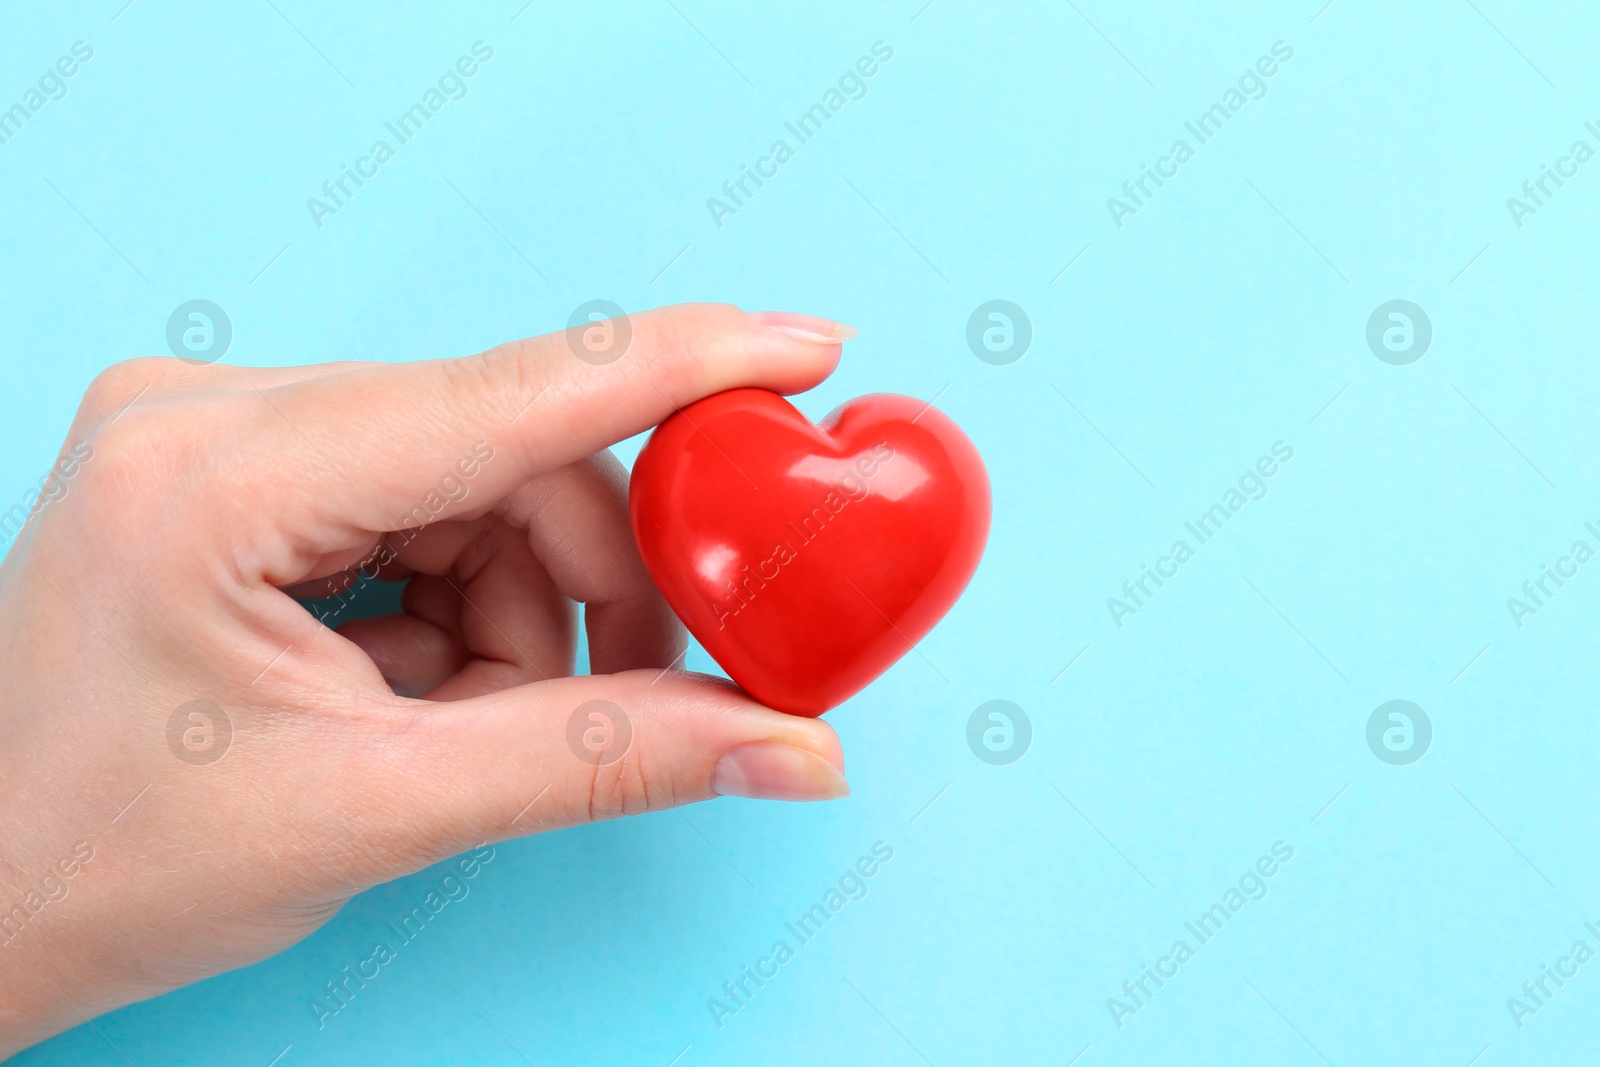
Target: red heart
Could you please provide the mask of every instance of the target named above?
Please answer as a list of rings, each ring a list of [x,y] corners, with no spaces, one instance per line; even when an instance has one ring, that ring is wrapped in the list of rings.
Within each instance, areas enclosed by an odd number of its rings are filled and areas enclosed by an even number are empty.
[[[737,684],[766,706],[801,715],[817,716],[856,693],[912,648],[953,605],[978,565],[988,533],[991,505],[987,472],[973,444],[951,420],[924,402],[899,395],[875,394],[849,401],[814,427],[784,399],[762,389],[734,389],[694,403],[661,423],[641,452],[631,475],[630,508],[635,536],[650,575],[689,630]]]

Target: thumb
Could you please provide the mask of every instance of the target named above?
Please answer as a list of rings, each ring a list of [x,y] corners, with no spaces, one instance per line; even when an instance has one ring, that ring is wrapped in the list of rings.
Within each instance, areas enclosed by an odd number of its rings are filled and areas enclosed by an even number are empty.
[[[380,769],[373,780],[392,783],[397,794],[384,803],[362,805],[392,822],[386,829],[434,852],[427,862],[488,842],[705,800],[720,795],[798,801],[834,799],[848,794],[839,740],[828,723],[766,709],[726,681],[688,673],[642,670],[610,675],[567,677],[507,689],[473,699],[425,706],[433,712],[416,719],[403,744],[382,746],[382,760],[403,764]]]

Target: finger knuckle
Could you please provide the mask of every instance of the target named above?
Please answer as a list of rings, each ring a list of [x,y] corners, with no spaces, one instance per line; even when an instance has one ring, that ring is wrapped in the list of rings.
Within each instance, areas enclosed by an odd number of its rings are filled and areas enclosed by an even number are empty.
[[[486,408],[493,412],[497,407],[506,419],[510,418],[542,384],[533,380],[541,375],[537,368],[544,360],[543,352],[531,341],[518,341],[498,346],[474,355],[439,361],[437,365],[442,382],[442,396],[456,400],[463,410],[470,409],[474,418],[481,418]]]
[[[98,487],[141,484],[149,480],[152,474],[170,460],[173,450],[171,429],[163,419],[151,412],[131,410],[99,426],[92,437],[93,460],[86,468],[86,484]]]
[[[665,309],[656,316],[652,328],[654,344],[649,346],[662,366],[678,374],[696,375],[716,360],[718,343],[721,339],[738,334],[743,325],[743,313],[733,305],[704,303],[679,305]]]
[[[236,404],[223,399],[203,402],[184,400],[129,407],[100,424],[87,443],[89,453],[82,465],[82,478],[87,494],[116,509],[129,511],[144,505],[172,510],[196,494],[208,494],[220,481],[240,482],[254,450],[243,443],[254,438],[252,418]]]
[[[125,408],[158,381],[176,372],[178,360],[157,356],[135,358],[112,364],[97,374],[86,389],[78,410],[79,419],[94,426]]]
[[[639,746],[634,745],[620,758],[610,763],[598,763],[591,767],[586,816],[590,822],[638,814],[672,805],[670,782],[654,780],[646,765],[646,760]]]

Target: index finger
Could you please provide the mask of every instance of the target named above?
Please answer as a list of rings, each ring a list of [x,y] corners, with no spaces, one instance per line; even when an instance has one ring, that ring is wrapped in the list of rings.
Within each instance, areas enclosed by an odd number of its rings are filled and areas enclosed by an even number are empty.
[[[305,455],[304,464],[273,462],[269,485],[259,486],[279,514],[299,515],[301,532],[384,531],[418,525],[418,504],[426,522],[477,513],[526,482],[656,425],[679,407],[726,389],[753,385],[788,394],[810,388],[830,374],[853,328],[809,316],[768,312],[746,313],[730,305],[701,304],[668,307],[500,346],[475,356],[369,367],[258,391],[273,413],[266,416],[266,448]]]

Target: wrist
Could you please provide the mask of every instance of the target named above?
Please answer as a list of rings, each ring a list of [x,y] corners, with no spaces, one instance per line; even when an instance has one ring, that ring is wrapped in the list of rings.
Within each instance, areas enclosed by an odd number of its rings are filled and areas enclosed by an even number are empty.
[[[50,850],[60,855],[44,863],[10,864],[0,877],[0,1060],[108,1009],[105,994],[84,984],[101,969],[76,961],[84,944],[84,872],[93,867],[94,849],[90,842],[82,840]]]
[[[0,1061],[5,1059],[83,1021],[67,998],[81,1000],[81,994],[64,990],[59,960],[52,960],[52,953],[37,929],[26,929],[21,933],[0,945]]]

